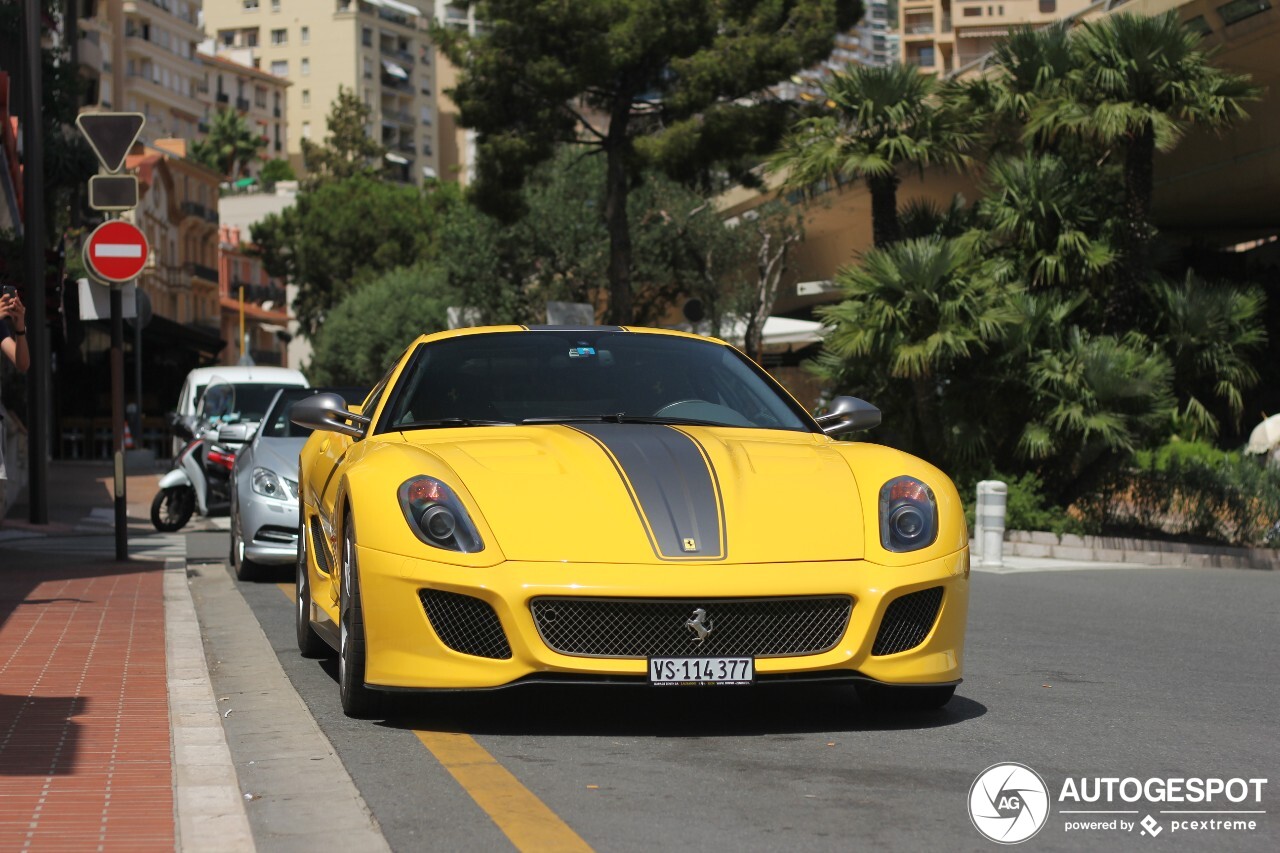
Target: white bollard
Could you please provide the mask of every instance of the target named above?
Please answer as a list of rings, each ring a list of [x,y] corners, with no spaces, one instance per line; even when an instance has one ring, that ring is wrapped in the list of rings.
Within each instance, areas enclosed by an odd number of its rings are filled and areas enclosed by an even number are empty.
[[[1000,568],[1003,564],[1002,554],[1007,500],[1007,485],[1000,481],[983,480],[977,484],[977,507],[975,513],[975,542],[977,554],[981,556],[981,565]]]

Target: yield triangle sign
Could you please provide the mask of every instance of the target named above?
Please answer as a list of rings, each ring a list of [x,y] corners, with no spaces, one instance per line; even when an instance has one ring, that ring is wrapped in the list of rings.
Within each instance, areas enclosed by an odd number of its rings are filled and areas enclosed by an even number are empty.
[[[127,155],[145,123],[144,114],[134,112],[88,112],[77,115],[76,123],[107,172],[114,173],[120,171]]]

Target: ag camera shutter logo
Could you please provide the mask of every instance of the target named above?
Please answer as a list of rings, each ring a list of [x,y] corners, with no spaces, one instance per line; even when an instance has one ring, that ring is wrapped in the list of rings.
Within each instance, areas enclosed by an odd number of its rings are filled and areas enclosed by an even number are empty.
[[[991,766],[978,775],[970,789],[968,803],[969,815],[974,826],[984,837],[997,843],[1011,845],[1025,841],[1037,834],[1047,821],[1050,809],[1050,800],[1047,787],[1042,777],[1029,767],[1016,763],[999,763]]]

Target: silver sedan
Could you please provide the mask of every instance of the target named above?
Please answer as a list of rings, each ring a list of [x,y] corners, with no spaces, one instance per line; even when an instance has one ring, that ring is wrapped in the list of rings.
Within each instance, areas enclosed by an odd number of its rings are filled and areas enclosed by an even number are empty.
[[[317,393],[334,392],[349,400],[363,400],[367,389],[349,388],[286,388],[274,397],[253,439],[238,452],[230,486],[231,561],[239,580],[252,580],[263,566],[293,564],[297,555],[298,533],[298,468],[300,451],[311,431],[290,422],[289,415],[293,404]]]

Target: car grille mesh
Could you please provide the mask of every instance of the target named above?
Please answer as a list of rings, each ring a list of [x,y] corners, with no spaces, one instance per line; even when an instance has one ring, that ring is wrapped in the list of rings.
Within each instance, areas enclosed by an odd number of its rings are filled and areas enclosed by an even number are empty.
[[[772,657],[811,655],[832,649],[844,634],[854,602],[846,596],[745,599],[673,599],[653,600],[564,598],[537,598],[530,604],[535,624],[546,646],[566,655],[617,658],[641,658],[671,656],[739,656]],[[702,642],[696,642],[696,629],[686,624],[695,620],[698,609],[706,613],[700,625],[711,629]]]
[[[922,643],[928,635],[937,617],[943,595],[943,587],[934,587],[901,596],[892,601],[887,608],[873,645],[872,656],[880,656],[894,654],[914,648]]]
[[[422,589],[419,593],[424,609],[435,632],[446,647],[464,654],[493,659],[511,659],[512,652],[497,614],[489,604],[471,596],[431,589]]]

